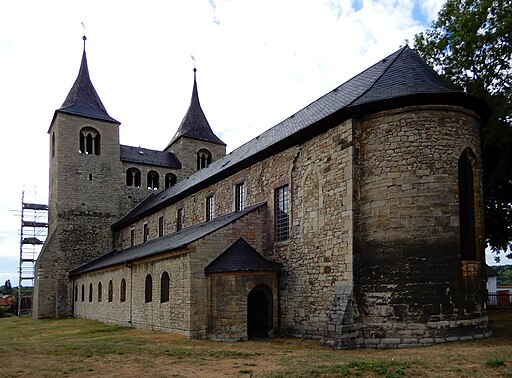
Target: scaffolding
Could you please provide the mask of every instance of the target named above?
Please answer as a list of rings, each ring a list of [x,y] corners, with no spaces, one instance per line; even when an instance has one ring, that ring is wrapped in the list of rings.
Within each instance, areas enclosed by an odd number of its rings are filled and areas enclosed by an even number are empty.
[[[25,191],[22,191],[21,212],[20,247],[19,270],[18,301],[18,315],[24,315],[31,314],[32,310],[32,298],[35,275],[35,264],[47,236],[48,224],[48,205],[32,202],[26,202]]]

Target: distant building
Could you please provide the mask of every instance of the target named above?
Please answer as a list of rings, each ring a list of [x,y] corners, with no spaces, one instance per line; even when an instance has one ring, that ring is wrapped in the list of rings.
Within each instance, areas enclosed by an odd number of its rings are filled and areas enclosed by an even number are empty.
[[[62,107],[55,111],[50,127],[50,181],[48,238],[37,262],[33,313],[36,318],[76,316],[117,324],[170,331],[197,338],[242,339],[280,334],[317,339],[337,347],[405,347],[485,337],[489,334],[486,310],[481,164],[479,130],[486,105],[446,83],[407,45],[390,55],[226,156],[226,144],[214,134],[200,106],[195,69],[191,103],[181,124],[163,152],[119,144],[119,122],[108,114],[90,80],[84,48],[80,72]],[[249,89],[241,86],[239,96]]]

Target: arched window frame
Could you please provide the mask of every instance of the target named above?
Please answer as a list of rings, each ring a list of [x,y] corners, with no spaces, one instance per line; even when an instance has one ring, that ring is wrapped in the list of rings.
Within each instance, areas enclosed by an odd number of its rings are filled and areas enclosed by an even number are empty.
[[[167,173],[165,177],[165,189],[167,189],[175,185],[177,181],[177,177],[175,174],[171,173]]]
[[[120,302],[125,302],[126,300],[126,281],[123,277],[121,280],[120,287]]]
[[[210,151],[206,149],[200,149],[197,153],[197,170],[199,170],[207,167],[211,164],[212,160],[212,155]]]
[[[97,298],[98,302],[102,302],[102,283],[100,282],[98,282],[98,286],[97,289],[98,293],[97,294]]]
[[[158,190],[159,186],[159,176],[158,172],[152,170],[148,172],[147,177],[147,188],[153,190]]]
[[[93,298],[93,287],[92,283],[90,283],[89,288],[89,292],[88,301],[91,302],[92,302]]]
[[[147,274],[145,280],[145,303],[153,302],[152,301],[152,278],[151,274]]]
[[[85,127],[80,130],[79,141],[80,139],[79,148],[79,152],[83,154],[96,155],[100,155],[101,149],[100,136],[99,132],[95,129],[91,127]]]
[[[459,157],[458,164],[458,182],[459,204],[459,226],[460,252],[461,260],[478,260],[477,255],[477,242],[476,219],[478,185],[477,178],[475,175],[476,169],[476,159],[474,154],[470,148],[466,148]]]
[[[109,280],[108,287],[108,302],[112,302],[113,300],[113,284],[112,280]]]
[[[127,169],[126,174],[126,186],[140,188],[141,184],[141,171],[136,168],[132,167]]]
[[[168,302],[169,300],[170,279],[169,275],[165,270],[162,274],[161,279],[160,301],[162,303]]]

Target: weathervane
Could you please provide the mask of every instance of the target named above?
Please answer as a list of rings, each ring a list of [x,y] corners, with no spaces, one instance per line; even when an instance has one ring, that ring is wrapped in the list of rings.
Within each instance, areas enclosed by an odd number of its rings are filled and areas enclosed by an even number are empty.
[[[84,34],[82,38],[84,42],[84,50],[85,48],[85,41],[87,40],[86,33],[86,26],[83,21],[82,23],[81,21],[81,25],[84,31]]]
[[[191,55],[191,58],[193,62],[194,68],[193,70],[195,74],[196,70],[197,72],[196,65],[196,57],[193,55]]]

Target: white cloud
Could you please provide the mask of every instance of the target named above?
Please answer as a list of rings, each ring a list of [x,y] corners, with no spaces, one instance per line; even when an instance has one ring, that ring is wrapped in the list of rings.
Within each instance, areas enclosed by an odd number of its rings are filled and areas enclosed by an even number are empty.
[[[18,237],[19,221],[6,210],[19,208],[22,187],[37,187],[38,193],[46,193],[48,186],[48,128],[54,112],[63,102],[77,75],[82,51],[82,21],[86,24],[88,61],[91,78],[110,115],[121,122],[121,143],[159,149],[164,148],[175,132],[189,104],[193,79],[191,54],[196,56],[198,86],[201,103],[212,128],[233,149],[289,116],[375,62],[393,52],[427,26],[412,18],[413,2],[408,0],[350,0],[261,1],[193,0],[140,2],[136,1],[45,1],[4,2],[0,15],[0,123],[4,129],[4,141],[0,156],[3,162],[4,183],[0,195],[1,256],[10,255],[20,248],[11,242]],[[431,19],[440,8],[441,1],[429,0],[421,4],[425,12]]]

